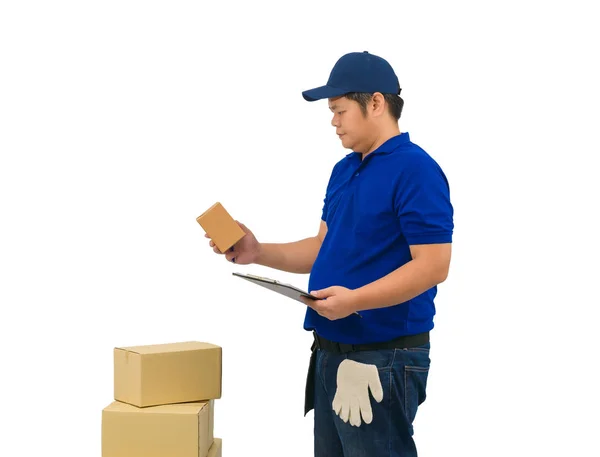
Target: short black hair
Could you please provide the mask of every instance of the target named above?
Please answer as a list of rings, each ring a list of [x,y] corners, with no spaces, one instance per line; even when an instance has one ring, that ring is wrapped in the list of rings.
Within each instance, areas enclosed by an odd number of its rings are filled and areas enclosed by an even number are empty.
[[[390,114],[397,120],[400,119],[404,103],[403,99],[398,94],[384,93],[383,96],[388,105]],[[366,116],[366,105],[373,98],[374,93],[352,92],[345,95],[345,97],[358,103],[362,111]]]

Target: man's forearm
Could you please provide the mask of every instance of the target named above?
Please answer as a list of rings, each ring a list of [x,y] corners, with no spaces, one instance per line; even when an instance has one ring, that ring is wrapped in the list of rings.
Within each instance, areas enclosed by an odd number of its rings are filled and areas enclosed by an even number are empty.
[[[255,263],[261,265],[280,270],[293,273],[310,273],[311,270],[321,246],[321,240],[317,237],[311,237],[299,241],[287,243],[261,243],[260,253]]]
[[[354,290],[357,311],[386,307],[405,302],[419,295],[445,280],[444,272],[440,269],[432,268],[431,264],[423,259],[416,259],[410,261],[404,265],[385,276],[360,288]]]

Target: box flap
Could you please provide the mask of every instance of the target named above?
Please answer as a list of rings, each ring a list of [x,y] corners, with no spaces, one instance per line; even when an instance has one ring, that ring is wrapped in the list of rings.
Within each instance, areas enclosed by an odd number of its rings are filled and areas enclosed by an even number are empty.
[[[115,401],[105,407],[103,411],[108,412],[126,413],[147,414],[184,414],[199,415],[202,410],[208,408],[209,404],[208,402],[197,402],[152,406],[140,408],[129,404],[117,401]]]
[[[220,349],[220,346],[205,342],[189,341],[191,342],[169,343],[138,346],[124,347],[119,347],[115,348],[118,349],[143,355],[147,354],[151,354],[173,352],[178,352],[203,349]]]

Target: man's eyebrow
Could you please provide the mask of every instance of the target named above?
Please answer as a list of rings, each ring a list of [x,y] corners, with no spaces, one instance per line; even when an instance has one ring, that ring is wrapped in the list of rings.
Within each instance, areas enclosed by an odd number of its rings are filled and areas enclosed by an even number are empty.
[[[337,109],[337,105],[335,103],[334,105],[332,105],[328,108],[332,111],[333,111]]]

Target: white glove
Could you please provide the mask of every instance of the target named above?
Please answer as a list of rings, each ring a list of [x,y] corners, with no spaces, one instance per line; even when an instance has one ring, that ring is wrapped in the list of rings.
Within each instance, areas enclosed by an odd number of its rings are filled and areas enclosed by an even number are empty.
[[[383,391],[380,380],[378,370],[376,365],[360,363],[349,359],[345,359],[339,364],[337,375],[337,387],[332,406],[336,414],[346,423],[350,420],[350,424],[359,427],[361,423],[361,413],[363,421],[368,424],[372,422],[373,416],[370,400],[369,388],[376,402],[381,402],[383,398]]]

